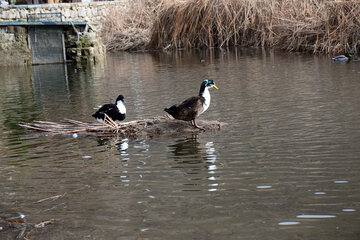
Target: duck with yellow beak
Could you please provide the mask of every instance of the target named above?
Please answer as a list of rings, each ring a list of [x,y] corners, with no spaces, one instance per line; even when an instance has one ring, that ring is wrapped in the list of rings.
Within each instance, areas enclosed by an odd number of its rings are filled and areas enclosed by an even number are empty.
[[[195,120],[198,116],[206,111],[210,105],[211,96],[210,95],[209,88],[213,88],[218,89],[213,80],[209,79],[205,79],[201,84],[200,91],[198,96],[191,97],[187,99],[178,105],[174,105],[169,108],[163,109],[174,118],[179,120],[190,121],[193,126],[200,129],[205,130],[201,127],[196,124]]]

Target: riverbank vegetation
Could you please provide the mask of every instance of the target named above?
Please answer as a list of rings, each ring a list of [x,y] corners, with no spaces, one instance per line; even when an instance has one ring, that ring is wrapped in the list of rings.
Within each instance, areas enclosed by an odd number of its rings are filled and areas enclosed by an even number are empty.
[[[109,50],[140,49],[167,49],[240,46],[281,48],[287,51],[303,51],[317,53],[335,54],[347,52],[358,52],[360,44],[360,4],[357,0],[340,1],[318,0],[274,0],[270,1],[250,0],[190,0],[180,1],[160,0],[137,5],[127,9],[128,12],[110,14],[103,30],[105,35],[111,32],[111,37],[104,41]],[[128,47],[115,47],[122,44]]]
[[[162,11],[166,7],[174,2],[171,0],[148,0],[144,1],[130,1],[123,4],[126,4],[124,9],[110,9],[105,19],[102,29],[100,34],[104,44],[106,45],[108,51],[136,50],[145,49],[149,42],[150,41],[151,31],[154,21],[157,17],[158,13]]]

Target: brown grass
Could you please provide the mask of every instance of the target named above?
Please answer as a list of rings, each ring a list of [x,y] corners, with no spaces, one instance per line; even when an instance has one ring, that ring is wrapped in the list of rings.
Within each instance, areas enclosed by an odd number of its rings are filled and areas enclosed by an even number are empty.
[[[280,48],[289,51],[303,51],[332,54],[347,52],[358,52],[360,44],[360,2],[356,0],[340,1],[318,0],[186,0],[182,1],[174,0],[135,0],[127,3],[127,10],[110,10],[102,30],[102,38],[109,51],[146,49],[163,49],[215,47],[243,46]]]
[[[314,53],[321,52],[331,54],[347,51],[354,51],[359,50],[360,40],[360,2],[354,0],[350,1],[300,0],[269,0],[187,0],[172,5],[162,11],[153,26],[151,38],[148,47],[153,48],[181,48],[247,46],[277,47],[290,51],[310,51]]]
[[[101,33],[101,37],[109,52],[110,51],[133,50],[144,49],[150,39],[150,33],[154,20],[157,16],[157,12],[164,8],[167,2],[171,3],[173,1],[167,0],[168,1],[160,0],[148,0],[144,1],[138,0],[133,0],[125,3],[125,9],[118,8],[110,9],[102,26]]]

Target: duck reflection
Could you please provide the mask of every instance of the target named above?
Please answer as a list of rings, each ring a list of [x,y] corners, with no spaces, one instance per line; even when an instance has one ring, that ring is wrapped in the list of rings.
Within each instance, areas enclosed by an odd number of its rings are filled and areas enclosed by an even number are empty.
[[[124,139],[122,138],[113,137],[109,138],[99,138],[98,141],[98,145],[100,146],[104,146],[108,148],[114,149],[114,148],[118,150],[121,156],[128,156],[128,152],[127,151],[129,147],[128,142],[130,141],[126,138]]]
[[[208,191],[217,191],[217,186],[220,186],[217,182],[218,177],[217,173],[218,167],[216,163],[217,158],[216,153],[215,147],[213,142],[201,142],[196,134],[192,136],[184,139],[177,140],[175,144],[168,145],[168,147],[173,155],[170,157],[174,159],[175,163],[171,168],[176,168],[183,169],[187,175],[190,175],[191,177],[188,182],[182,184],[188,187],[183,191],[199,191],[204,190],[204,188]]]
[[[189,138],[177,140],[176,143],[168,146],[171,152],[173,153],[175,161],[179,163],[180,164],[195,164],[203,162],[203,154],[201,150],[201,146],[198,140],[196,135]]]

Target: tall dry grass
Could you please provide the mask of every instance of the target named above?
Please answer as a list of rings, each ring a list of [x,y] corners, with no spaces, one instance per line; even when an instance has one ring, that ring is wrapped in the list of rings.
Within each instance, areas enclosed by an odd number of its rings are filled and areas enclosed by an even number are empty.
[[[356,0],[342,1],[314,0],[193,0],[177,1],[170,6],[163,8],[154,22],[148,48],[184,48],[209,47],[248,46],[278,47],[290,51],[310,51],[314,53],[321,52],[331,54],[335,54],[346,51],[358,52],[360,44],[360,2]]]
[[[134,50],[143,49],[149,43],[151,34],[151,29],[159,11],[160,11],[168,5],[166,4],[174,3],[170,0],[133,0],[125,3],[124,8],[117,8],[109,9],[105,17],[105,21],[103,22],[100,34],[103,42],[106,46],[108,51]]]

